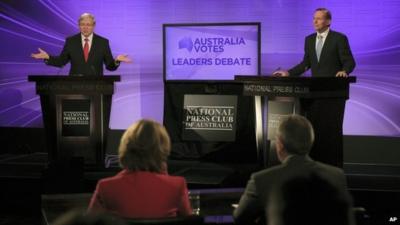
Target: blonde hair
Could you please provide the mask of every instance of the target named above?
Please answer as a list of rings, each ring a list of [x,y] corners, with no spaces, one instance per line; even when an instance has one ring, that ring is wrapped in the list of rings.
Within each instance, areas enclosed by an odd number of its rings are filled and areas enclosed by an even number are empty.
[[[119,161],[122,168],[134,171],[140,171],[161,172],[165,169],[163,164],[166,162],[169,155],[171,147],[169,135],[164,127],[156,121],[146,119],[142,119],[129,127],[122,136],[118,152],[119,154]]]

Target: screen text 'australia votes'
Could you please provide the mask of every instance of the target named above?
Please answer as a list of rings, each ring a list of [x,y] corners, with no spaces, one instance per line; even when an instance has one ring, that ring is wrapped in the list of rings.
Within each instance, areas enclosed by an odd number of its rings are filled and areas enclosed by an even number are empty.
[[[224,52],[226,46],[233,46],[246,45],[245,39],[241,37],[220,38],[214,37],[212,38],[196,38],[193,42],[190,37],[182,41],[189,43],[189,48],[186,47],[190,53],[193,49],[195,53],[214,53],[218,54]],[[172,58],[172,65],[219,65],[227,65],[231,66],[240,65],[251,65],[251,58],[242,57],[238,58],[228,58],[224,57],[220,58],[198,57],[190,57],[186,58]]]

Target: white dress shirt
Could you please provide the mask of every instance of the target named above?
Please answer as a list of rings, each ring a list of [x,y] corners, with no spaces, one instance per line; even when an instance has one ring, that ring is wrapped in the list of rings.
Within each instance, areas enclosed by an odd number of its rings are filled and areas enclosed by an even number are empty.
[[[322,48],[325,42],[326,38],[328,35],[330,29],[328,27],[328,29],[321,33],[317,32],[317,34],[315,44],[315,49],[317,49],[318,37],[318,36],[322,36]]]
[[[86,37],[85,36],[81,34],[82,42],[82,49],[84,49],[85,41],[86,38],[88,39],[89,49],[89,53],[92,45],[93,35],[93,33],[91,34],[87,37]]]

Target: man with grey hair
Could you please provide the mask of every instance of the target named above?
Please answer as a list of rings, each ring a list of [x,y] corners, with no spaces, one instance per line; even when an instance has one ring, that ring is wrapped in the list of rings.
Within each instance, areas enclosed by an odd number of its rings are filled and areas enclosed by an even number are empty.
[[[304,176],[313,173],[317,173],[323,177],[333,182],[341,191],[347,191],[346,179],[342,170],[338,168],[312,160],[308,155],[312,147],[314,140],[314,133],[312,125],[305,117],[297,115],[291,115],[282,119],[279,125],[275,142],[277,156],[281,163],[281,165],[276,166],[254,173],[251,177],[241,198],[238,207],[234,210],[233,216],[236,224],[252,224],[263,223],[266,221],[265,216],[265,212],[268,207],[268,198],[271,191],[276,185],[299,176]],[[297,193],[300,195],[303,193]]]
[[[79,18],[78,22],[80,33],[67,38],[60,56],[51,56],[45,51],[39,48],[39,52],[31,55],[35,59],[43,59],[47,65],[62,67],[69,62],[72,64],[69,72],[70,75],[95,75],[99,76],[103,75],[103,64],[105,64],[107,70],[113,71],[117,69],[121,62],[131,62],[130,58],[126,55],[123,54],[119,55],[114,59],[111,52],[108,40],[94,33],[94,30],[96,23],[95,17],[89,13],[83,13]]]

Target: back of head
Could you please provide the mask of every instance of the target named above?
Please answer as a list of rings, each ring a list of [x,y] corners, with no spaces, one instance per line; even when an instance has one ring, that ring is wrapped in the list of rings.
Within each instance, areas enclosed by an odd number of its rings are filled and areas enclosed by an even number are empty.
[[[291,115],[282,119],[278,128],[277,133],[277,137],[283,145],[285,149],[289,154],[304,155],[308,154],[310,152],[312,145],[314,141],[314,132],[311,124],[305,117],[298,115]]]
[[[312,173],[308,175],[293,177],[275,186],[270,196],[268,206],[267,216],[268,220],[268,224],[275,225],[295,225],[299,224],[316,225],[324,224],[327,225],[345,225],[352,224],[353,220],[351,212],[352,201],[348,192],[337,187],[331,180],[316,173]]]
[[[161,172],[165,169],[163,164],[165,163],[170,152],[170,139],[166,130],[164,127],[155,121],[151,120],[142,119],[128,128],[122,136],[119,148],[119,157],[120,165],[124,168],[133,171],[140,171]]]

